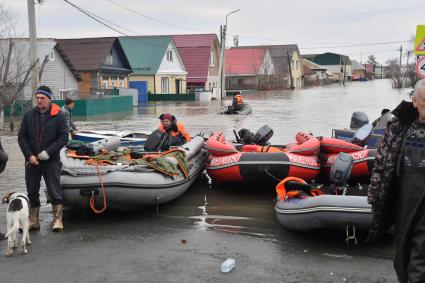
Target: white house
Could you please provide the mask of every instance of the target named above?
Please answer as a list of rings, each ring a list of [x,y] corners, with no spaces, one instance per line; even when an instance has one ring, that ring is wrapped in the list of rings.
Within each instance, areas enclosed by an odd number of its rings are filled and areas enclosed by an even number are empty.
[[[38,39],[37,44],[37,57],[39,61],[39,69],[41,74],[40,81],[40,85],[45,85],[51,88],[55,99],[60,99],[66,96],[74,96],[78,90],[78,82],[80,78],[67,58],[60,52],[54,39]],[[9,71],[8,78],[16,78],[15,83],[23,80],[27,70],[30,66],[30,42],[28,38],[18,38],[13,40],[13,46],[11,58],[11,63]],[[32,95],[32,90],[31,81],[30,79],[23,89],[18,95],[17,99],[31,99]],[[3,53],[8,49],[9,39],[3,39],[1,41],[1,52]]]

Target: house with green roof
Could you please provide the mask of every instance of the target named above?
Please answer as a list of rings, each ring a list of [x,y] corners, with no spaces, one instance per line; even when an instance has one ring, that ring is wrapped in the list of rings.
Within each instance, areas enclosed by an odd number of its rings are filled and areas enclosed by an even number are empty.
[[[187,72],[180,55],[171,36],[132,36],[130,37],[120,37],[119,40],[128,59],[132,70],[130,77],[130,87],[138,88],[140,97],[146,97],[147,92],[154,94],[175,94],[186,93],[186,78]]]

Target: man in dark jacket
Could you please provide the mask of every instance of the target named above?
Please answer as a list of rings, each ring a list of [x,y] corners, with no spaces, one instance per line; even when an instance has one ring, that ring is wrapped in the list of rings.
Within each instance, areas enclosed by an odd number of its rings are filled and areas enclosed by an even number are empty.
[[[18,136],[19,145],[26,161],[25,172],[25,176],[28,196],[30,201],[29,230],[40,229],[39,218],[39,211],[40,203],[39,194],[41,177],[44,178],[49,196],[53,207],[54,218],[53,231],[63,231],[62,214],[63,205],[62,192],[60,186],[60,180],[61,164],[59,155],[60,151],[68,142],[68,133],[65,115],[60,109],[58,105],[51,103],[51,99],[52,93],[49,87],[44,86],[40,86],[35,93],[38,105],[24,114]]]
[[[6,166],[7,160],[8,162],[8,157],[6,153],[4,151],[0,140],[0,173],[3,172]],[[0,240],[2,240],[6,239],[5,236],[5,234],[1,233],[0,234]]]
[[[403,101],[396,109],[392,111],[395,117],[388,123],[383,140],[377,152],[368,192],[368,201],[372,206],[373,218],[367,242],[374,242],[393,224],[395,224],[394,236],[395,252],[394,267],[400,282],[425,282],[425,79],[416,83],[412,102]]]

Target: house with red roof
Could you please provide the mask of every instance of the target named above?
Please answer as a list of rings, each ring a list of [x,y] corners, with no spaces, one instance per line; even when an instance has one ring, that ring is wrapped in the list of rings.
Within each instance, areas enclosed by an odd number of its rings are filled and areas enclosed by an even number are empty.
[[[274,65],[269,50],[265,48],[257,47],[252,47],[250,48],[232,48],[225,50],[225,62],[226,90],[248,90],[267,89],[271,86],[266,86],[265,82],[269,81],[265,78],[274,74]]]
[[[187,72],[186,81],[186,86],[188,91],[194,90],[195,91],[212,91],[213,89],[218,87],[219,81],[219,64],[220,44],[216,34],[185,34],[181,35],[171,35],[181,57]]]

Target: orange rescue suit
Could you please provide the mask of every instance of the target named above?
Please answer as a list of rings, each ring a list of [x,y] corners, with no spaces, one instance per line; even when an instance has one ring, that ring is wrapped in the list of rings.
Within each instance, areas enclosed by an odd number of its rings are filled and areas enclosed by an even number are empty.
[[[178,131],[172,131],[168,133],[172,136],[176,136],[180,134],[181,135],[185,138],[186,141],[190,141],[190,136],[188,132],[185,129],[183,124],[179,122],[176,122],[178,123],[174,123],[177,125]],[[158,128],[159,129],[164,132],[166,132],[166,131],[163,125],[161,123]]]

